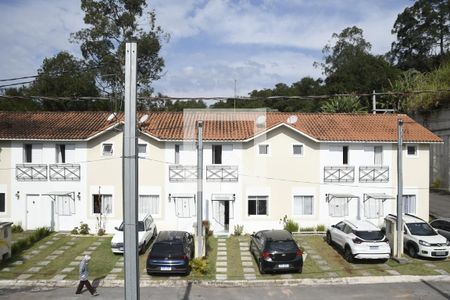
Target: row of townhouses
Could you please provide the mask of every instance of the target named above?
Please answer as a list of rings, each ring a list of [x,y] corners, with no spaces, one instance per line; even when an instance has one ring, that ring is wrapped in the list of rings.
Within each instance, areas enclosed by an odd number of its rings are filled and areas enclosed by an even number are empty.
[[[151,213],[159,230],[168,229],[192,230],[196,217],[197,170],[196,121],[203,121],[204,166],[203,171],[203,216],[210,221],[214,233],[232,233],[235,225],[243,225],[245,232],[282,227],[280,220],[286,215],[304,227],[321,224],[328,225],[344,218],[362,218],[380,224],[387,213],[396,213],[397,175],[397,119],[404,120],[403,176],[404,182],[404,211],[427,219],[429,210],[429,144],[442,143],[441,139],[405,115],[279,113],[260,111],[205,111],[139,113],[138,153],[139,157],[139,214]],[[84,222],[95,230],[99,214],[105,217],[106,230],[110,232],[123,220],[123,205],[131,200],[122,198],[122,159],[123,115],[106,112],[0,112],[0,219],[21,224],[26,230],[48,225],[59,231],[70,230]]]

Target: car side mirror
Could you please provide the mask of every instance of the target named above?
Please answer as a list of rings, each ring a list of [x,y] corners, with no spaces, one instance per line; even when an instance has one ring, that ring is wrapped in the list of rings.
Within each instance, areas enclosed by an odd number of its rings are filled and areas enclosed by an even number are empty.
[[[331,225],[332,228],[336,228],[336,225]]]
[[[117,226],[113,228],[116,229],[114,230],[119,231],[119,228]]]

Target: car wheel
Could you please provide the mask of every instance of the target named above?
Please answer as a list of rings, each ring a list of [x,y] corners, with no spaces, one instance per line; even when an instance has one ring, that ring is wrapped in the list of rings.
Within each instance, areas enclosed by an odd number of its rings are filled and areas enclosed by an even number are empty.
[[[259,270],[261,274],[265,274],[265,272],[263,268],[262,262],[263,261],[259,260],[259,265],[258,263]]]
[[[413,245],[409,245],[408,248],[408,253],[410,257],[415,258],[417,257],[417,252],[418,252],[415,246]]]
[[[332,245],[333,242],[332,239],[330,232],[327,232],[326,239],[327,243],[330,245]]]
[[[139,250],[139,254],[141,254],[141,255],[145,253],[146,249],[146,246],[147,244],[145,240],[142,246]]]
[[[354,259],[353,260],[353,255],[351,251],[350,247],[347,246],[345,249],[344,253],[344,257],[347,262],[352,263]]]
[[[302,267],[300,267],[298,271],[298,273],[302,273]]]

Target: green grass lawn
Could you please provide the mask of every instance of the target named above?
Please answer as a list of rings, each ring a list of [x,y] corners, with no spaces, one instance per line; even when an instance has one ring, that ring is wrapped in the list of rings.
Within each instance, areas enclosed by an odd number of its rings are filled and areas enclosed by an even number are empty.
[[[232,237],[228,238],[226,243],[227,247],[227,275],[228,279],[243,279],[243,271],[241,261],[240,248],[239,244],[240,240],[245,240],[241,237],[239,238],[235,236],[230,236]],[[248,239],[244,241],[248,242]]]

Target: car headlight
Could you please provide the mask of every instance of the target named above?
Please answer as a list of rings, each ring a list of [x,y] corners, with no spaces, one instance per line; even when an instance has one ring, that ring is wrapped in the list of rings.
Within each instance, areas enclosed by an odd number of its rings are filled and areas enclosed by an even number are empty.
[[[116,243],[111,243],[111,247],[113,248],[117,248],[118,246],[118,244]]]
[[[430,246],[430,243],[427,242],[422,240],[419,240],[419,244],[425,246]]]

